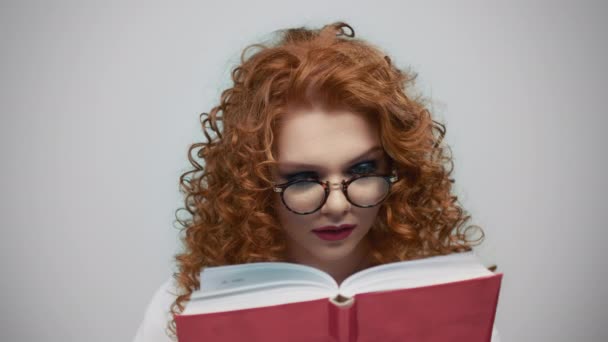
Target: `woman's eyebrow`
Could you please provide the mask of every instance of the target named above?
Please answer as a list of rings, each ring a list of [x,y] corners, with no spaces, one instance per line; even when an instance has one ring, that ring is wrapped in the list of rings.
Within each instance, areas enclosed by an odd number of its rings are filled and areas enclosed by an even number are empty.
[[[361,154],[357,157],[350,160],[346,165],[350,166],[366,159],[376,155],[376,154],[384,149],[380,146],[373,146],[365,152]]]
[[[317,165],[305,163],[295,162],[284,162],[279,164],[280,168],[292,170],[300,169],[321,170],[325,167]],[[358,156],[350,160],[345,164],[349,167],[358,162],[364,160],[373,156],[380,151],[383,151],[383,148],[380,146],[373,146]]]

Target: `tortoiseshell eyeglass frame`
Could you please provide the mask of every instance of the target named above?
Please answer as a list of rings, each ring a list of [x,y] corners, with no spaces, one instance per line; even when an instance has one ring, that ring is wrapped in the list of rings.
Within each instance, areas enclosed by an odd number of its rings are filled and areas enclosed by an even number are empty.
[[[329,196],[331,189],[331,185],[341,185],[341,189],[348,202],[357,207],[362,208],[368,208],[376,206],[383,202],[387,198],[390,193],[391,186],[399,179],[394,169],[390,175],[373,174],[375,173],[355,175],[347,180],[343,179],[340,183],[331,184],[328,180],[324,182],[314,178],[309,178],[297,179],[284,183],[273,186],[273,191],[279,193],[283,204],[289,211],[299,215],[307,215],[316,212],[324,206]],[[318,207],[313,210],[306,212],[298,212],[290,208],[286,203],[284,197],[284,192],[287,187],[300,182],[312,182],[320,184],[324,189],[325,194],[323,199],[320,203]],[[355,203],[348,197],[348,187],[352,182],[365,177],[379,177],[384,179],[388,184],[389,188],[385,196],[376,203],[372,205],[362,206]]]

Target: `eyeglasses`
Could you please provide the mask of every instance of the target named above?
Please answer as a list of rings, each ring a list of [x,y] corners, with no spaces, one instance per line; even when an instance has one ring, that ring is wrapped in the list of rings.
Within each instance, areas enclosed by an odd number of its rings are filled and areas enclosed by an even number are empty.
[[[367,208],[375,206],[379,204],[388,196],[391,185],[398,180],[398,176],[394,172],[390,176],[370,174],[357,175],[340,183],[332,184],[328,181],[323,182],[312,178],[298,179],[282,184],[274,186],[273,190],[281,194],[281,199],[286,208],[292,212],[302,215],[310,214],[320,209],[326,202],[331,190],[330,189],[331,185],[341,185],[341,189],[347,200],[353,205],[362,208]]]

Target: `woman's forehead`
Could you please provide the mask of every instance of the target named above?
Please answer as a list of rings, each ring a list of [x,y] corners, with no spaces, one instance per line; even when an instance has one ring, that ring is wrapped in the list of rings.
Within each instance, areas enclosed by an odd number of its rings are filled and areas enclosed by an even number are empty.
[[[381,152],[381,144],[376,125],[364,115],[346,110],[338,110],[328,111],[321,109],[315,108],[313,109],[303,109],[287,113],[282,119],[278,127],[278,136],[276,142],[276,149],[278,153],[278,159],[281,164],[302,164],[321,165],[346,163],[351,160],[374,149],[377,152]]]

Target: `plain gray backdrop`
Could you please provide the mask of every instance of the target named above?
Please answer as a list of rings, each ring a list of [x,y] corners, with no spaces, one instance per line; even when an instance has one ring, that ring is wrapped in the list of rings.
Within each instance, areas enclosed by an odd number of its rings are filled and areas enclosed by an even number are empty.
[[[607,242],[606,119],[608,41],[607,8],[606,2],[562,1],[284,1],[2,1],[0,7],[0,173],[1,281],[0,341],[131,341],[154,290],[174,272],[172,257],[179,248],[173,212],[183,205],[177,179],[188,168],[187,149],[190,143],[203,139],[197,116],[216,105],[244,46],[269,38],[273,30],[304,25],[315,28],[341,19],[353,26],[357,35],[381,47],[399,67],[410,67],[419,74],[418,90],[433,100],[432,111],[448,127],[447,140],[454,152],[456,188],[460,201],[488,236],[478,252],[505,273],[496,323],[504,341],[608,341],[607,263],[603,250]]]

